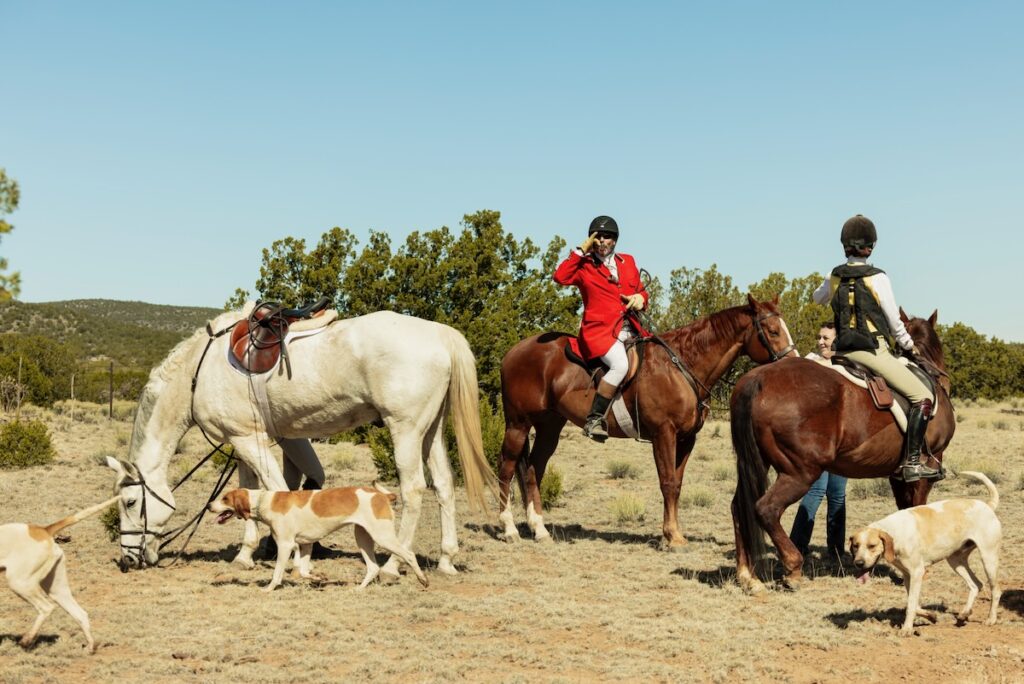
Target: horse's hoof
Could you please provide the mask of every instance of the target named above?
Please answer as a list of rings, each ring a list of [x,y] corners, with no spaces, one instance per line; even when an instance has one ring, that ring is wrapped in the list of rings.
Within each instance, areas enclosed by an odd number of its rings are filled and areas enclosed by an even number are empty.
[[[396,573],[393,573],[382,570],[378,575],[379,582],[383,585],[393,585],[400,582],[400,575]]]
[[[746,595],[753,596],[760,596],[766,592],[766,586],[759,580],[755,579],[751,579],[740,583],[741,588]]]
[[[255,567],[255,563],[250,559],[236,558],[230,563],[235,567],[246,570],[250,570]]]
[[[449,559],[443,558],[439,560],[437,568],[438,572],[445,575],[452,576],[457,575],[458,571]]]
[[[506,532],[498,537],[500,539],[509,544],[516,544],[520,542],[521,538],[518,532],[512,533]]]
[[[549,545],[554,543],[554,541],[550,534],[546,533],[545,534],[536,536],[534,541],[539,544],[545,545]]]
[[[686,539],[674,540],[662,539],[659,545],[659,549],[665,552],[672,553],[682,551],[686,547],[687,543]]]
[[[796,575],[794,576],[788,576],[783,578],[782,583],[785,588],[790,591],[797,591],[806,584],[807,580],[805,576],[801,575]]]

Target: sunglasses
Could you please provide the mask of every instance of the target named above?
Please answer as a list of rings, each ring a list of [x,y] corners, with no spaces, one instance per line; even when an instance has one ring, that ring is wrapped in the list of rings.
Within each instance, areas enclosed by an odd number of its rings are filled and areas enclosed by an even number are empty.
[[[596,236],[597,240],[598,239],[613,241],[617,241],[617,235],[612,233],[598,232]]]

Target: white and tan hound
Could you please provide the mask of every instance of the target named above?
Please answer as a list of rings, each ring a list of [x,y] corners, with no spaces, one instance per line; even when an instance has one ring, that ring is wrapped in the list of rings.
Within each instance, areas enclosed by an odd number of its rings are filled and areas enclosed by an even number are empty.
[[[291,491],[273,491],[246,489],[234,489],[209,504],[208,510],[219,515],[218,524],[235,517],[262,522],[269,526],[278,548],[274,577],[264,591],[271,591],[281,584],[288,559],[298,545],[297,565],[301,578],[311,577],[310,555],[313,544],[344,525],[353,525],[357,543],[368,570],[359,588],[363,588],[377,576],[380,570],[374,556],[374,542],[407,563],[425,587],[429,582],[422,572],[413,553],[399,542],[394,529],[394,516],[390,505],[396,496],[375,484],[374,488],[360,487]]]
[[[957,616],[958,624],[966,623],[982,584],[968,566],[968,557],[977,547],[991,594],[991,608],[985,624],[995,624],[1001,592],[997,578],[1000,546],[1002,535],[1000,522],[995,513],[999,500],[999,494],[992,482],[982,473],[964,470],[961,474],[980,480],[990,491],[990,502],[971,499],[952,499],[900,510],[856,532],[849,540],[850,552],[858,569],[858,581],[865,581],[872,568],[883,558],[902,573],[908,594],[906,614],[901,630],[902,635],[912,635],[915,617],[920,616],[936,622],[934,613],[920,609],[920,596],[925,569],[930,565],[945,559],[967,585],[969,593],[964,608]]]
[[[54,539],[57,532],[118,502],[116,497],[46,526],[18,523],[0,524],[0,570],[5,570],[9,586],[17,595],[37,609],[38,615],[31,629],[20,638],[19,644],[26,649],[33,645],[43,622],[58,605],[79,623],[87,641],[87,652],[95,652],[95,643],[91,633],[88,615],[74,599],[68,582],[64,552]]]

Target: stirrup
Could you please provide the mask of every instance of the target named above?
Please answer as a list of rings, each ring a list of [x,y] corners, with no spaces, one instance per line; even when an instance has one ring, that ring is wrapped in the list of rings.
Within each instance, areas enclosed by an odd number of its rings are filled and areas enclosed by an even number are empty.
[[[907,463],[898,467],[896,471],[892,476],[894,479],[902,481],[909,484],[917,481],[921,479],[930,480],[939,480],[944,479],[945,474],[941,467],[937,470],[920,463],[911,464]]]
[[[594,441],[601,443],[607,440],[609,436],[603,419],[596,418],[587,420],[583,427],[583,432],[584,436]]]

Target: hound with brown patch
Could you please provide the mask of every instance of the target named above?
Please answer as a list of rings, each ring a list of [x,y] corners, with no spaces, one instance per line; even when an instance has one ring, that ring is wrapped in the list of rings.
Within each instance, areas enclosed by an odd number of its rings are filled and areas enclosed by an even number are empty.
[[[973,499],[954,499],[903,509],[863,528],[849,538],[850,552],[859,571],[858,581],[865,581],[872,568],[883,558],[902,573],[908,594],[908,602],[901,635],[912,635],[915,617],[920,616],[936,622],[936,614],[919,608],[922,582],[927,566],[945,559],[967,584],[969,593],[966,604],[957,617],[957,624],[966,623],[982,584],[968,566],[968,557],[977,547],[991,594],[991,608],[985,624],[995,624],[1001,592],[997,580],[1000,546],[1002,535],[1000,522],[995,513],[999,502],[999,495],[993,483],[982,473],[964,470],[960,475],[967,475],[982,482],[990,492],[989,503]]]
[[[394,529],[394,518],[390,503],[398,497],[375,484],[375,488],[359,487],[293,491],[277,491],[234,489],[208,505],[208,510],[219,515],[218,523],[222,524],[233,517],[261,522],[269,526],[278,548],[276,565],[272,580],[264,590],[271,591],[281,584],[288,559],[298,545],[296,565],[302,578],[310,578],[310,556],[313,544],[344,525],[354,525],[355,538],[368,571],[359,588],[363,588],[378,576],[380,569],[374,554],[374,542],[407,563],[425,587],[429,582],[422,572],[413,553],[399,542]]]
[[[0,570],[5,570],[9,586],[17,595],[37,609],[38,615],[31,629],[20,639],[19,644],[26,649],[33,645],[42,624],[57,604],[79,623],[87,641],[87,652],[95,652],[95,643],[91,633],[88,615],[74,599],[68,582],[64,552],[54,539],[56,533],[117,502],[116,497],[46,526],[18,523],[0,525]]]

